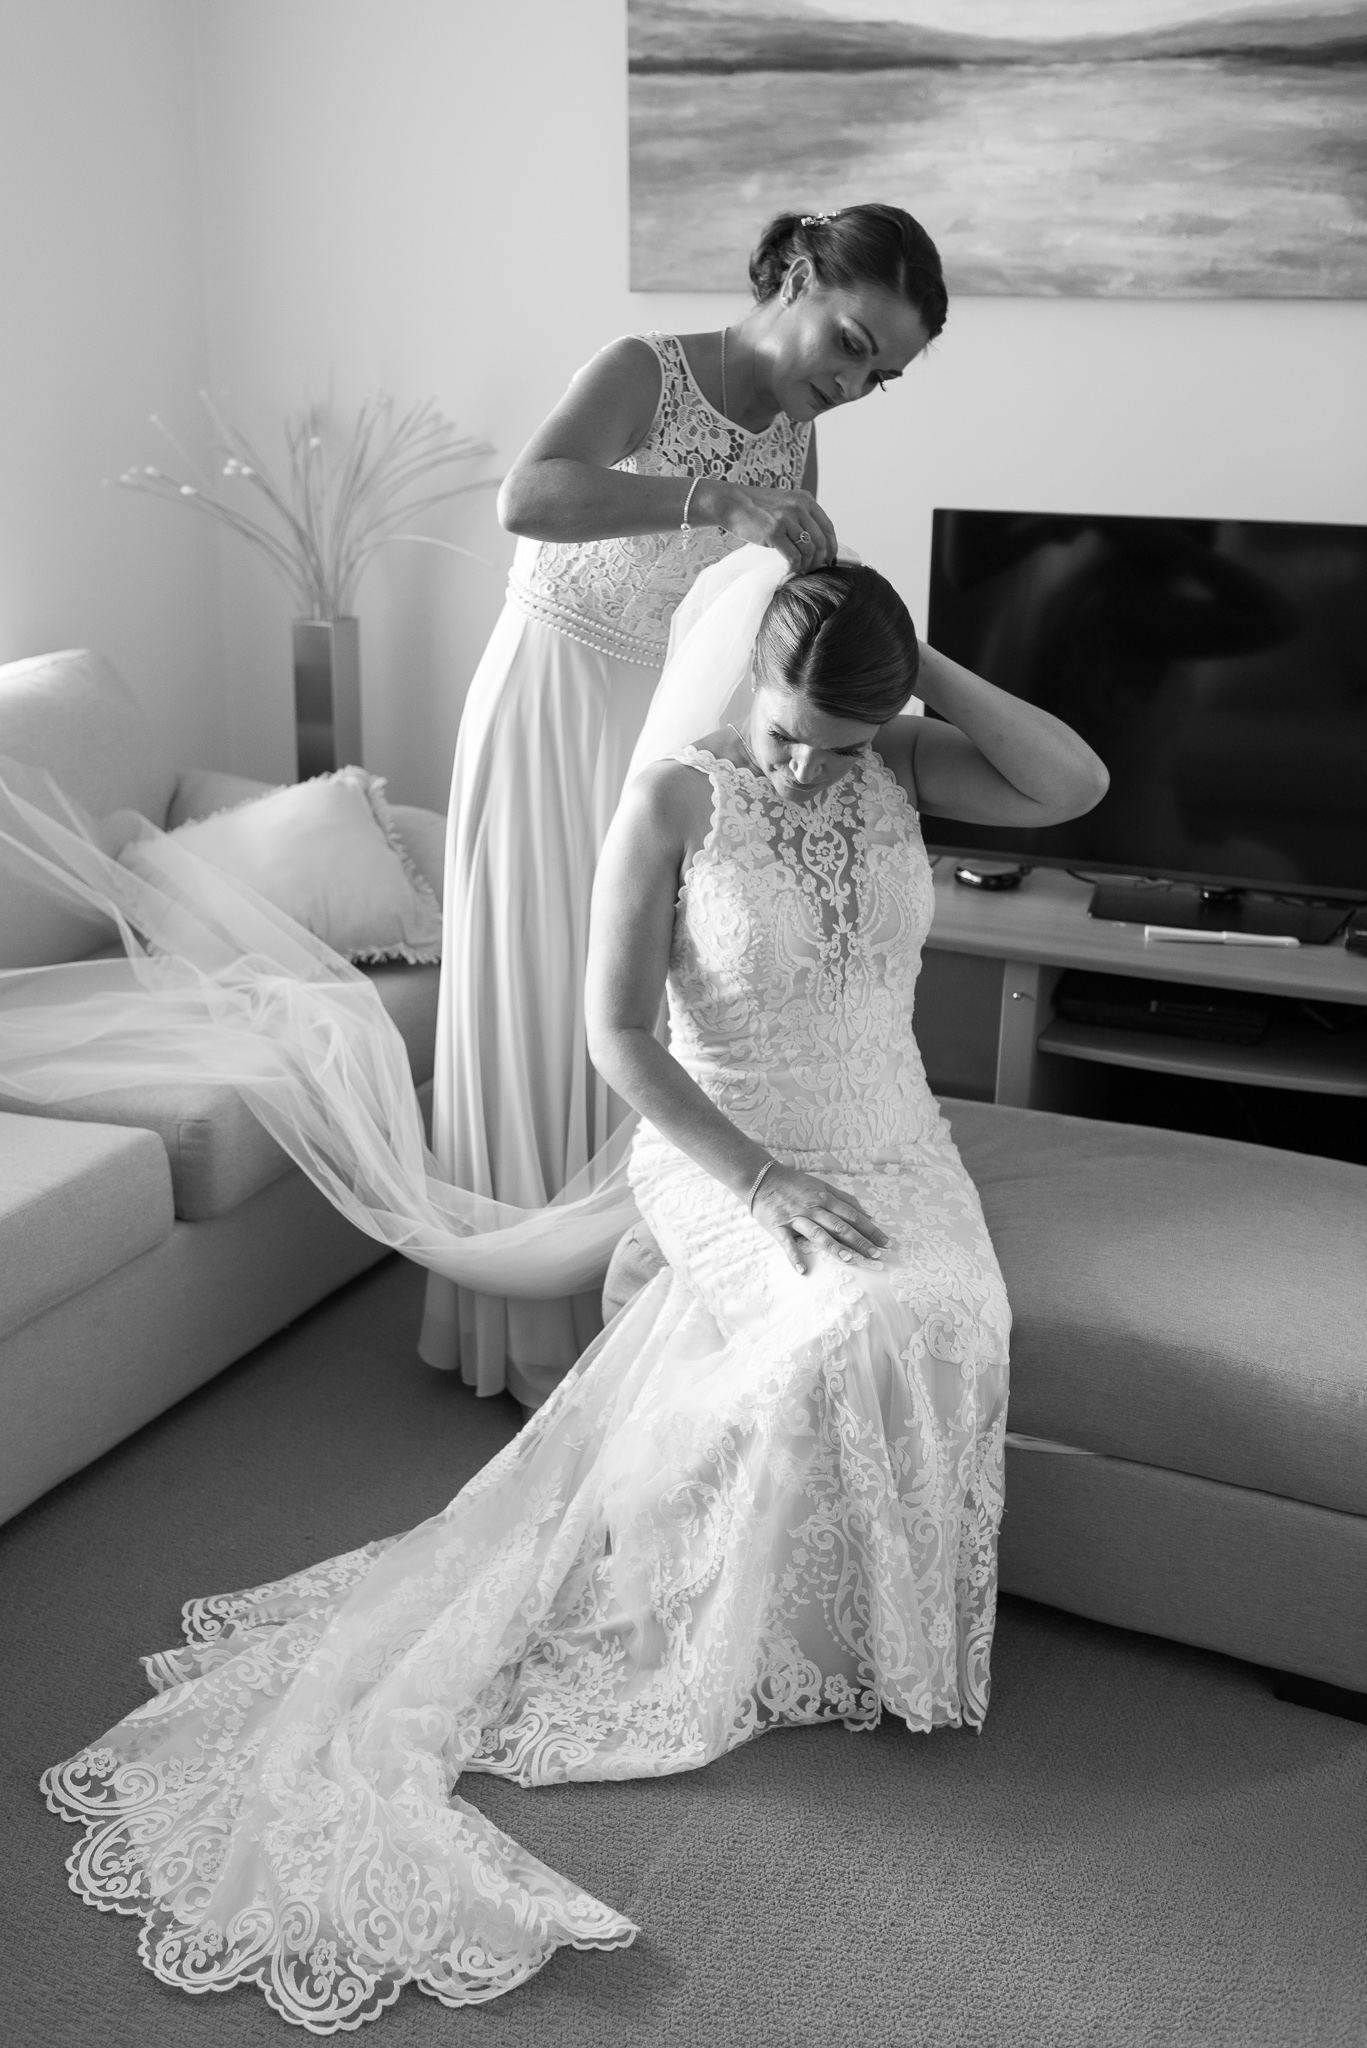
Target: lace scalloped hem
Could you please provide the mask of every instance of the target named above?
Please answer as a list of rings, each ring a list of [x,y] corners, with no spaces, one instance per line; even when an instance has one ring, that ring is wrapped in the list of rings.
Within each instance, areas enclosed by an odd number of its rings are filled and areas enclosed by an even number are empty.
[[[274,2013],[318,2036],[355,2030],[383,2016],[407,1983],[449,2008],[488,2002],[520,1986],[547,1964],[559,1948],[609,1950],[631,1946],[640,1929],[584,1891],[558,1902],[561,1925],[513,1954],[499,1956],[477,1939],[459,1936],[420,1964],[368,1966],[361,1956],[321,1930],[317,1906],[292,1900],[281,1916],[265,1901],[257,1898],[223,1927],[208,1918],[193,1926],[138,1895],[137,1850],[110,1857],[99,1854],[119,1816],[128,1822],[125,1840],[136,1836],[138,1801],[95,1820],[61,1788],[65,1773],[79,1769],[93,1753],[88,1751],[45,1772],[40,1782],[49,1810],[67,1822],[85,1827],[82,1841],[67,1859],[70,1890],[98,1911],[142,1918],[138,1956],[159,1982],[193,1995],[257,1985]],[[150,1775],[141,1773],[145,1789],[151,1791]]]

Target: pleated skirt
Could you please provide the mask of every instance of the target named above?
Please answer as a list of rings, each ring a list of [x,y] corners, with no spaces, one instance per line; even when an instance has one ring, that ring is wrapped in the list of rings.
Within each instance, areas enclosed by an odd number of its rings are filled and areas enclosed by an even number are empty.
[[[459,1186],[528,1208],[545,1204],[582,1168],[629,1112],[594,1071],[587,1053],[583,1000],[591,890],[597,860],[660,670],[604,655],[508,605],[495,628],[466,698],[454,764],[445,861],[444,940],[434,1080],[433,1147],[442,1175]],[[507,1389],[528,1406],[539,1406],[602,1326],[597,1292],[554,1302],[476,1295],[434,1275],[429,1281],[419,1352],[431,1366],[456,1371],[483,1396]]]

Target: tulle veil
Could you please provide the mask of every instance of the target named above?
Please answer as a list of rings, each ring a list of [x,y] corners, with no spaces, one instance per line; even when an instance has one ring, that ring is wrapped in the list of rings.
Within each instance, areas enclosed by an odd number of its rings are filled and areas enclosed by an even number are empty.
[[[92,820],[40,769],[0,755],[0,873],[40,882],[65,906],[113,921],[124,955],[0,973],[0,1097],[46,1107],[143,1082],[221,1083],[235,1088],[272,1137],[347,1219],[382,1244],[474,1291],[550,1299],[583,1291],[600,1281],[615,1243],[637,1215],[625,1169],[635,1120],[623,1125],[549,1206],[529,1211],[453,1186],[441,1178],[426,1141],[403,1042],[368,977],[250,889],[224,876],[135,813]],[[746,702],[754,635],[788,564],[775,550],[745,546],[702,574],[675,614],[666,662],[629,770],[629,775],[717,726]]]

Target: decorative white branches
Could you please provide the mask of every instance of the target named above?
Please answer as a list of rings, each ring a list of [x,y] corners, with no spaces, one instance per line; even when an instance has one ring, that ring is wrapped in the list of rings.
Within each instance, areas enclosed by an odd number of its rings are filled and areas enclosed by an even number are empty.
[[[427,399],[395,418],[393,399],[382,391],[363,400],[349,436],[336,436],[328,408],[317,403],[287,422],[288,481],[280,484],[242,431],[225,422],[207,393],[200,393],[214,428],[213,448],[222,461],[221,476],[246,485],[264,498],[275,523],[271,526],[222,495],[155,414],[151,419],[199,481],[189,484],[152,466],[124,471],[118,484],[186,505],[215,519],[257,547],[288,586],[303,616],[330,620],[353,612],[358,582],[373,553],[393,539],[432,540],[402,529],[435,507],[495,480],[452,480],[451,469],[494,452],[487,442],[461,432]]]

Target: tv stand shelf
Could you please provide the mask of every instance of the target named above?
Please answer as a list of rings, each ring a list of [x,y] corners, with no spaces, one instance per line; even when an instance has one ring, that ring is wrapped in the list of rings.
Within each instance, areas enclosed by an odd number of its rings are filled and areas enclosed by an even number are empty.
[[[1315,1029],[1288,1027],[1274,1021],[1261,1043],[1248,1046],[1183,1038],[1176,1035],[1085,1024],[1057,1016],[1038,1033],[1037,1050],[1043,1054],[1220,1081],[1344,1095],[1367,1096],[1367,1034],[1338,1036]]]
[[[1367,1097],[1367,1033],[1334,1034],[1277,1017],[1261,1045],[1243,1046],[1080,1024],[1055,1016],[1052,996],[1061,971],[1070,967],[1211,987],[1244,989],[1284,998],[1367,1006],[1367,957],[1347,953],[1341,941],[1286,949],[1145,942],[1142,926],[1095,920],[1087,914],[1093,886],[1059,870],[1035,869],[1015,892],[980,893],[953,882],[953,855],[936,865],[935,911],[917,1003],[918,1030],[932,1083],[947,1093],[971,1093],[1019,1106],[1086,1111],[1085,1063],[1139,1067],[1203,1079]],[[976,1044],[977,1071],[969,1074],[965,1063]]]

